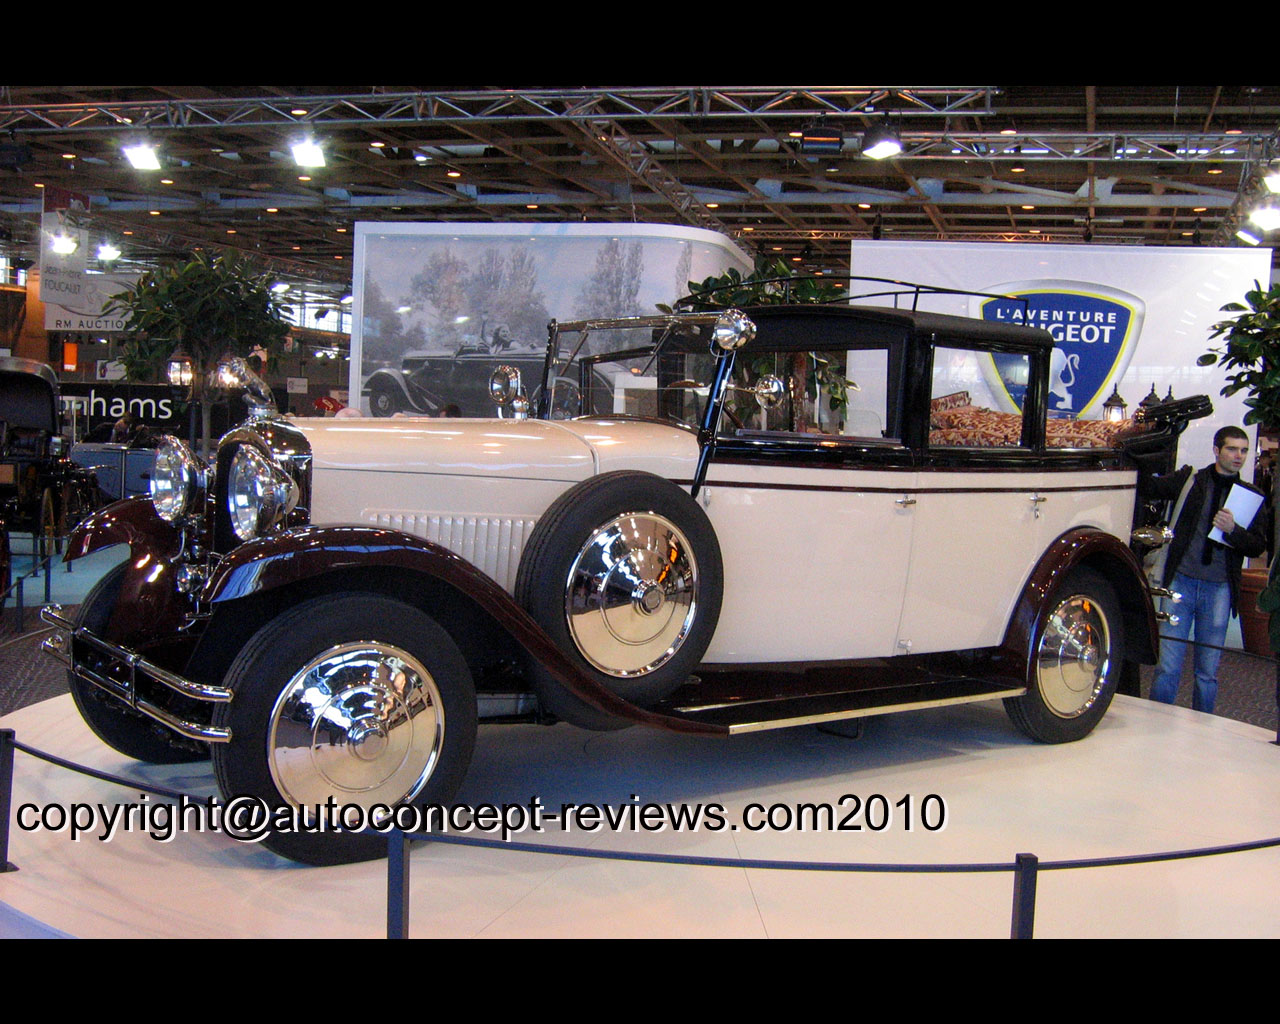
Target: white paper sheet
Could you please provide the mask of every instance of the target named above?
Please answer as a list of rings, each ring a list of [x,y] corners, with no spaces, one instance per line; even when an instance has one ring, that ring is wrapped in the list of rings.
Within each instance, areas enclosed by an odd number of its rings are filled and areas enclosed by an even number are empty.
[[[1243,487],[1238,487],[1233,483],[1223,507],[1231,512],[1237,525],[1246,528],[1250,525],[1264,499],[1262,495]],[[1209,539],[1217,542],[1230,544],[1223,532],[1214,526],[1208,534]]]

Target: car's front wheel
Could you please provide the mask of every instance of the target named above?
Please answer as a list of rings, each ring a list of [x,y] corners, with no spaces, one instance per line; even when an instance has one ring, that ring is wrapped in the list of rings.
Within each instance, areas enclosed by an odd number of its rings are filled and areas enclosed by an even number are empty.
[[[475,743],[477,714],[474,686],[467,663],[447,632],[423,611],[388,598],[366,593],[346,593],[308,601],[264,625],[239,654],[224,678],[235,699],[218,707],[213,722],[231,729],[232,740],[213,747],[213,765],[224,797],[248,797],[274,817],[283,811],[289,825],[265,830],[264,845],[285,857],[311,864],[334,864],[369,859],[386,854],[383,838],[334,829],[403,804],[437,805],[449,802],[466,773]]]
[[[1071,742],[1087,736],[1104,716],[1113,698],[1121,672],[1121,660],[1124,647],[1123,624],[1119,603],[1110,584],[1095,570],[1078,568],[1069,571],[1045,604],[1036,631],[1037,641],[1024,696],[1004,700],[1005,706],[1015,726],[1035,740],[1051,743]]]

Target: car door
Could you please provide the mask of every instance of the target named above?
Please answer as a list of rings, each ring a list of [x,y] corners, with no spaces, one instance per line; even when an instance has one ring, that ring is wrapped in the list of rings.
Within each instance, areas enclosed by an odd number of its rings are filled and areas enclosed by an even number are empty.
[[[993,646],[1001,643],[1013,604],[1047,543],[1043,507],[1047,503],[1043,459],[1033,448],[1040,433],[1017,412],[999,412],[992,391],[1005,385],[1014,390],[1033,378],[1032,354],[1003,355],[999,365],[1005,377],[992,382],[989,353],[959,346],[936,345],[932,351],[929,427],[915,497],[913,542],[898,638],[899,651],[914,653]]]
[[[724,596],[718,628],[705,660],[716,662],[810,661],[889,656],[894,653],[915,521],[909,501],[917,480],[914,454],[899,440],[889,385],[889,349],[872,347],[850,351],[798,354],[809,361],[806,371],[789,352],[773,366],[754,356],[734,378],[738,386],[750,386],[764,373],[781,369],[788,382],[788,399],[778,411],[758,410],[751,394],[729,409],[738,419],[724,423],[701,495],[720,541],[725,568]],[[832,410],[832,389],[846,399]]]

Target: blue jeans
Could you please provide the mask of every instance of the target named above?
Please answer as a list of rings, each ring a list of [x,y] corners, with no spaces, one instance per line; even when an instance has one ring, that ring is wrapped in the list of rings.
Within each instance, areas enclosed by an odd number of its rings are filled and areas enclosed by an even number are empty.
[[[1182,594],[1181,604],[1166,603],[1166,609],[1179,616],[1179,624],[1162,623],[1161,636],[1178,639],[1161,639],[1160,660],[1151,688],[1150,699],[1173,705],[1177,695],[1187,644],[1182,642],[1190,636],[1193,621],[1196,645],[1194,659],[1195,679],[1192,704],[1194,710],[1213,713],[1217,691],[1217,671],[1225,638],[1230,614],[1230,584],[1207,582],[1176,573],[1169,588]]]

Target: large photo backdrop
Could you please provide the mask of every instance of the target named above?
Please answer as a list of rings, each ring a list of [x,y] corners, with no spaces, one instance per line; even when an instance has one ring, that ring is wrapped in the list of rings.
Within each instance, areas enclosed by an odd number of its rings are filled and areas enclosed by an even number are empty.
[[[370,413],[366,383],[411,365],[458,357],[533,357],[545,349],[548,320],[654,314],[658,303],[669,304],[687,292],[687,282],[721,274],[731,266],[749,273],[752,261],[741,249],[716,232],[667,225],[603,224],[410,224],[356,223],[353,322],[350,379],[351,403]]]
[[[1212,434],[1222,425],[1243,423],[1245,395],[1224,398],[1220,393],[1225,380],[1219,367],[1198,367],[1195,360],[1209,348],[1211,325],[1227,316],[1220,307],[1241,299],[1254,281],[1269,284],[1271,251],[1267,249],[1177,247],[1165,249],[1122,246],[854,241],[851,253],[851,273],[1023,297],[1026,303],[969,296],[927,296],[922,309],[1041,326],[1055,335],[1056,347],[1051,382],[1050,415],[1084,419],[1101,419],[1102,404],[1116,387],[1132,412],[1153,387],[1160,398],[1209,394],[1215,414],[1192,423],[1180,441],[1179,461],[1201,466],[1211,461]],[[1012,411],[1022,398],[989,358],[981,365],[956,368],[956,391],[970,389],[975,403]]]

